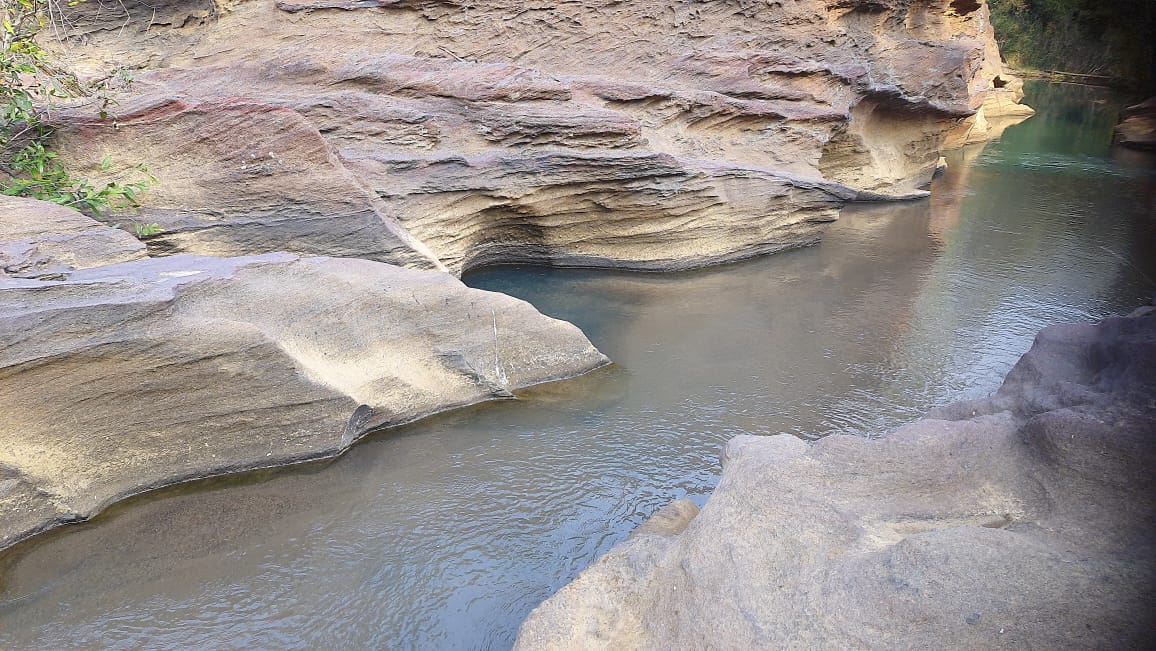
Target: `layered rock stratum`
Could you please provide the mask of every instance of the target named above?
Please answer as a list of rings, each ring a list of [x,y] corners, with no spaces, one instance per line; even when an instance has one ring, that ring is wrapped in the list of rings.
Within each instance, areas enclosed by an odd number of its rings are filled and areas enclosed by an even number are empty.
[[[141,207],[107,215],[110,222],[156,224],[161,232],[146,245],[73,212],[37,202],[0,201],[0,541],[0,548],[62,522],[87,518],[120,497],[185,479],[336,454],[366,431],[592,369],[607,362],[574,327],[546,318],[519,301],[467,289],[452,276],[481,265],[518,262],[672,270],[715,264],[813,243],[846,201],[922,198],[943,148],[987,138],[995,114],[1026,115],[1017,82],[1003,73],[983,2],[884,0],[527,3],[508,0],[127,0],[69,3],[42,33],[44,43],[83,78],[115,93],[52,111],[57,151],[72,173],[94,182],[154,175]]]
[[[99,179],[143,162],[158,179],[136,218],[160,224],[165,233],[149,242],[151,252],[238,255],[283,250],[303,254],[350,256],[457,273],[485,264],[523,262],[668,270],[714,264],[812,243],[846,200],[923,197],[942,148],[983,139],[996,115],[1026,116],[1017,81],[1003,72],[984,2],[967,0],[674,1],[541,3],[443,0],[171,0],[125,3],[79,3],[70,9],[63,57],[90,79],[127,69],[136,79],[102,120],[88,108],[61,115],[60,147],[76,173]]]
[[[1045,328],[991,398],[952,405],[884,437],[829,436],[812,445],[791,436],[738,436],[726,445],[721,480],[701,512],[685,499],[670,505],[530,614],[520,631],[516,649],[711,649],[1146,648],[1156,621],[1156,473],[1156,307],[1146,307],[1129,317]]]
[[[90,518],[112,502],[143,491],[189,479],[333,456],[373,429],[402,424],[436,412],[494,399],[511,398],[517,389],[581,374],[609,363],[574,325],[540,315],[531,305],[506,295],[471,289],[447,273],[406,269],[372,261],[275,253],[231,258],[179,255],[79,268],[79,255],[61,255],[37,277],[0,274],[0,549],[59,524]],[[70,238],[80,252],[110,249],[108,262],[139,255],[140,243],[121,231],[98,225]],[[0,205],[55,222],[81,222],[86,218],[51,204],[7,197]],[[125,235],[137,247],[107,246],[111,234]]]

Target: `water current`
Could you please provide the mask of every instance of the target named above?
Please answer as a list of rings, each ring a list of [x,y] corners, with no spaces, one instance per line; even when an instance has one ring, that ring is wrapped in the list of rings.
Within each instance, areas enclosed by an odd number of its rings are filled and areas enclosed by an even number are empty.
[[[523,297],[545,313],[574,322],[617,364],[575,381],[533,389],[520,400],[467,409],[369,437],[339,460],[188,484],[127,500],[90,523],[61,529],[0,554],[0,647],[17,649],[338,648],[498,649],[509,647],[524,616],[664,504],[684,496],[703,504],[717,480],[719,448],[733,435],[788,433],[809,439],[837,433],[877,437],[951,400],[990,394],[1042,326],[1127,312],[1150,299],[1156,288],[1156,175],[1151,157],[1108,148],[1119,103],[1113,96],[1093,88],[1037,84],[1028,96],[1040,115],[1006,130],[998,141],[952,153],[929,201],[849,206],[818,246],[710,270],[667,275],[501,267],[471,275],[468,284]]]

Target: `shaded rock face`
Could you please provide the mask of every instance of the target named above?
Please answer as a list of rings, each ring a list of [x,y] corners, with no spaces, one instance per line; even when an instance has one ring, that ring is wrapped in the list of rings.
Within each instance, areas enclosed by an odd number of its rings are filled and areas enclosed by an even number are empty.
[[[1133,149],[1156,151],[1156,96],[1138,104],[1128,107],[1122,112],[1121,122],[1116,126],[1114,134],[1114,142]]]
[[[659,513],[656,526],[645,526],[532,612],[519,633],[518,649],[673,648],[1144,648],[1156,621],[1156,570],[1151,563],[1156,546],[1156,404],[1156,308],[1146,308],[1131,317],[1044,329],[993,398],[953,405],[881,439],[834,435],[811,445],[790,436],[737,437],[725,447],[722,479],[699,516],[675,504]]]
[[[145,245],[128,233],[102,224],[71,209],[51,203],[18,197],[0,196],[0,277],[41,278],[56,276],[75,270],[145,258]]]
[[[117,124],[66,116],[64,151],[89,175],[105,154],[147,163],[159,179],[142,217],[168,226],[153,251],[233,254],[278,250],[361,257],[457,272],[490,262],[533,262],[671,270],[717,263],[814,242],[845,200],[921,196],[949,132],[966,127],[956,145],[986,133],[976,112],[1019,97],[1002,80],[985,4],[937,1],[743,2],[599,2],[537,5],[498,0],[478,4],[440,0],[289,0],[217,4],[208,17],[147,25],[128,7],[123,29],[87,29],[84,40],[61,54],[93,77],[118,64],[141,69]],[[200,16],[201,0],[188,0],[188,16]],[[165,13],[180,16],[175,0]]]
[[[511,395],[518,388],[577,375],[608,363],[575,326],[540,315],[531,305],[504,295],[467,288],[449,274],[405,269],[369,261],[280,254],[225,259],[178,255],[74,271],[58,282],[0,277],[0,549],[58,524],[89,518],[114,500],[178,481],[335,455],[371,429],[404,423],[443,410]]]

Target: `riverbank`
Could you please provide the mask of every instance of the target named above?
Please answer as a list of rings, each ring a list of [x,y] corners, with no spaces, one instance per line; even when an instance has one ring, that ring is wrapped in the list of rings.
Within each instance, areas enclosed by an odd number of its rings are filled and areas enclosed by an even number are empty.
[[[326,3],[247,3],[220,7],[206,0],[177,0],[162,9],[129,2],[116,22],[85,3],[67,8],[69,29],[40,39],[85,78],[104,78],[128,63],[139,69],[106,116],[85,103],[52,111],[54,151],[74,175],[101,184],[143,165],[155,179],[138,206],[115,208],[103,221],[150,225],[145,244],[77,214],[4,199],[0,281],[9,336],[0,343],[4,376],[2,483],[2,548],[55,524],[86,519],[117,498],[183,480],[337,454],[364,433],[552,379],[577,375],[607,362],[575,330],[556,348],[549,336],[514,352],[498,342],[501,327],[541,334],[540,316],[452,283],[469,268],[521,262],[666,271],[717,265],[814,244],[847,202],[924,198],[943,149],[990,138],[999,131],[987,118],[1027,118],[1018,81],[1000,77],[999,52],[981,8],[920,8],[918,29],[862,18],[875,4],[771,6],[746,18],[711,4],[683,17],[644,4],[556,8],[555,37],[576,39],[572,51],[542,51],[491,33],[496,23],[536,32],[541,26],[515,3],[468,12],[464,7],[336,6]],[[704,50],[702,27],[715,34],[782,32],[782,40],[758,50],[724,37]],[[363,35],[382,17],[409,22],[415,33]],[[468,355],[436,327],[467,311],[455,334],[470,339]],[[646,24],[644,49],[610,25]],[[511,377],[496,357],[524,356],[525,377]],[[198,442],[198,417],[232,443]],[[248,404],[244,378],[270,390],[266,400]],[[180,375],[205,359],[224,359],[219,366]],[[463,54],[445,58],[442,43],[450,37]],[[412,328],[372,309],[405,314]],[[280,377],[304,393],[271,388]],[[651,52],[667,52],[655,76]],[[366,319],[355,327],[329,313]],[[183,291],[198,297],[186,311]],[[276,324],[258,306],[285,319]],[[905,18],[905,5],[886,9]]]
[[[0,390],[0,549],[59,525],[91,518],[116,500],[178,482],[336,456],[373,429],[400,425],[440,412],[489,400],[512,398],[514,390],[582,374],[610,363],[574,325],[540,315],[530,304],[502,295],[468,288],[448,274],[407,269],[366,260],[272,254],[228,258],[182,255],[148,259],[135,238],[63,207],[29,199],[0,197]]]
[[[736,437],[725,446],[722,479],[701,512],[683,500],[670,505],[529,615],[515,649],[658,649],[682,646],[728,648],[904,648],[1021,646],[1040,647],[1143,646],[1156,620],[1151,559],[1156,550],[1156,487],[1151,470],[1156,453],[1156,309],[1150,305],[1126,317],[1046,328],[991,398],[953,404],[878,440],[835,435],[810,445],[792,436]]]
[[[148,493],[112,507],[92,522],[57,529],[0,553],[0,646],[18,648],[181,646],[389,646],[398,639],[423,648],[508,648],[527,614],[673,499],[686,497],[701,506],[718,481],[717,456],[727,440],[741,434],[803,436],[891,431],[952,400],[988,395],[1047,324],[1099,318],[1132,308],[1156,290],[1150,234],[1151,168],[1107,146],[1116,111],[1112,96],[1081,87],[1036,85],[1027,90],[1041,112],[985,146],[946,153],[949,163],[928,201],[855,205],[826,227],[821,245],[725,267],[674,275],[505,266],[469,275],[465,284],[520,297],[545,314],[576,324],[616,365],[511,401],[455,411],[361,440],[355,452],[330,461],[188,483]]]

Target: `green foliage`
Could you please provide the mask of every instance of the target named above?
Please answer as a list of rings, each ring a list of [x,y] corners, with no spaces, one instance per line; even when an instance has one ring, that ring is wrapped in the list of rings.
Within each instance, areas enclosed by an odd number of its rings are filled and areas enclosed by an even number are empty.
[[[164,230],[156,223],[147,224],[145,223],[134,223],[134,234],[140,239],[144,239],[161,233]]]
[[[989,0],[993,26],[1003,54],[1011,64],[1021,68],[1102,75],[1132,86],[1147,88],[1156,87],[1156,5],[1153,0],[1116,0],[1110,3],[1099,0]]]
[[[95,90],[101,118],[105,119],[112,100],[106,85],[91,89],[84,89],[74,77],[54,66],[46,52],[34,41],[35,36],[46,24],[46,14],[57,0],[3,0],[0,8],[3,56],[0,60],[0,194],[35,198],[75,208],[93,217],[102,217],[111,210],[139,206],[138,199],[155,180],[143,165],[132,166],[127,171],[135,180],[114,180],[96,185],[85,179],[73,177],[50,148],[55,129],[49,122],[48,101],[90,94],[89,90]],[[138,237],[160,233],[159,226],[136,224]],[[102,172],[108,171],[113,164],[107,156],[102,165]]]

